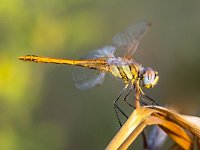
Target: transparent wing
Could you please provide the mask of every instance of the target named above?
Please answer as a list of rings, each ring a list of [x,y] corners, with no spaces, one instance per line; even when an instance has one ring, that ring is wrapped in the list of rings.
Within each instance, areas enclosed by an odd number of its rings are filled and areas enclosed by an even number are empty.
[[[144,34],[151,25],[152,24],[146,21],[142,21],[129,27],[123,31],[119,33],[114,36],[113,37],[112,41],[115,47],[116,45],[117,49],[118,53],[119,51],[119,55],[124,56],[128,58],[132,57],[135,52],[136,51],[140,41]]]
[[[112,46],[106,46],[97,50],[95,50],[91,52],[87,55],[86,56],[81,58],[82,59],[93,59],[105,57],[114,57],[114,52],[115,54],[116,47]]]
[[[103,83],[105,75],[105,73],[100,73],[99,71],[85,68],[77,68],[73,73],[73,78],[75,82],[75,86],[79,89],[81,90],[85,90],[90,89],[98,85],[101,85]]]
[[[73,78],[75,82],[75,84],[78,89],[85,90],[90,89],[94,87],[103,83],[105,75],[105,73],[101,72],[98,70],[91,69],[80,67],[78,67],[74,69],[73,74]],[[93,59],[105,57],[113,57],[114,51],[115,53],[116,48],[112,46],[107,46],[100,49],[93,51],[86,56],[80,59]]]

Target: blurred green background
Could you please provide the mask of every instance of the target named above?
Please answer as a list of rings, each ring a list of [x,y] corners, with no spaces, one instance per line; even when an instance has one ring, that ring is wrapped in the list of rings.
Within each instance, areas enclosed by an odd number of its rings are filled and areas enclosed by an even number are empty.
[[[103,85],[94,89],[87,91],[80,91],[75,88],[71,75],[73,67],[69,66],[46,64],[26,63],[18,60],[17,57],[28,54],[33,54],[53,57],[72,58],[78,58],[86,54],[90,51],[111,43],[112,36],[132,23],[146,19],[152,22],[152,27],[145,36],[142,41],[138,51],[135,55],[135,60],[141,63],[145,66],[150,66],[154,68],[159,72],[160,78],[159,84],[152,89],[145,90],[148,95],[152,97],[163,106],[169,106],[174,108],[181,112],[192,115],[199,115],[200,93],[200,61],[200,1],[196,0],[171,0],[165,1],[151,0],[147,1],[135,0],[103,0],[99,1],[93,0],[1,0],[0,3],[0,149],[5,150],[54,150],[77,149],[85,150],[92,149],[104,149],[111,139],[118,132],[119,126],[113,108],[113,102],[122,88],[123,83],[112,77],[108,76]],[[137,149],[141,149],[141,139],[138,139],[135,143]],[[123,107],[128,111],[132,111],[127,107]]]

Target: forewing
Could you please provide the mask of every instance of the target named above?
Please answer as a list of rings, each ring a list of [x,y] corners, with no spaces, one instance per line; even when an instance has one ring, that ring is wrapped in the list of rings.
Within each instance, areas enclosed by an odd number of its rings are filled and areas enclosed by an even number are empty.
[[[85,90],[90,89],[94,87],[103,83],[105,75],[105,73],[101,72],[98,70],[91,69],[87,68],[79,67],[77,68],[75,68],[73,72],[73,78],[75,82],[75,84],[78,89]],[[95,59],[105,57],[113,57],[114,51],[115,53],[116,48],[112,46],[106,46],[102,48],[97,50],[93,51],[86,56],[81,58],[82,59]]]
[[[135,52],[136,51],[140,41],[144,34],[151,25],[152,24],[146,21],[142,21],[127,28],[123,31],[119,33],[114,36],[113,37],[112,42],[113,40],[113,45],[117,47],[117,52],[118,50],[119,55],[124,56],[128,58],[132,57]]]

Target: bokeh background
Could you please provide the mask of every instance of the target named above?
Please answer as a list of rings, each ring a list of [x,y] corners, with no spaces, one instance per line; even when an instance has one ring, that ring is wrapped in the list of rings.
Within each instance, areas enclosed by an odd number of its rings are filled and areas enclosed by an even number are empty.
[[[104,149],[111,139],[118,132],[119,126],[113,108],[113,102],[124,85],[122,82],[110,76],[107,77],[103,85],[88,91],[80,91],[75,88],[71,75],[73,67],[60,65],[28,63],[20,61],[16,57],[27,54],[35,54],[45,56],[68,58],[78,58],[86,54],[90,51],[111,43],[112,36],[132,23],[146,19],[152,22],[152,27],[145,36],[142,41],[138,51],[135,55],[135,60],[141,63],[145,66],[150,66],[159,71],[160,80],[157,86],[153,89],[145,90],[148,95],[152,97],[163,106],[168,106],[186,114],[195,115],[199,116],[200,94],[200,22],[200,1],[196,0],[170,0],[166,1],[150,0],[146,1],[136,0],[48,0],[1,0],[0,3],[0,149],[5,150],[54,150],[77,149],[85,150],[92,149]],[[141,149],[141,139],[139,138],[135,143],[135,149]],[[124,107],[125,111],[131,111],[129,107]],[[130,96],[129,101],[133,100]]]

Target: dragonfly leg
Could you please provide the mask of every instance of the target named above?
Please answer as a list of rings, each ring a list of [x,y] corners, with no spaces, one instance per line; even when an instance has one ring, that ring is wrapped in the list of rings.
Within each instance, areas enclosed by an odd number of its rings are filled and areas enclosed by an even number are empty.
[[[144,93],[140,87],[141,86],[138,86],[140,95],[140,98],[139,99],[135,98],[135,101],[139,101],[141,104],[146,105],[145,103],[140,100],[141,96],[141,93]],[[133,85],[135,94],[136,92],[136,85],[134,84]]]
[[[127,101],[127,99],[129,95],[132,90],[132,88],[131,86],[128,92],[123,99],[126,103],[127,104],[131,107],[135,109],[135,106],[134,106]]]
[[[117,118],[121,128],[122,126],[122,124],[120,120],[119,115],[117,110],[118,110],[127,118],[129,117],[121,110],[117,104],[118,101],[121,96],[126,90],[128,86],[128,83],[122,90],[115,101],[113,102],[114,108],[116,115]]]
[[[140,102],[141,104],[146,105],[148,105],[144,102],[142,101],[150,102],[148,100],[144,99],[143,98],[141,95],[140,97],[143,101],[136,99],[135,100]]]
[[[148,96],[142,90],[141,88],[139,88],[141,94],[141,98],[144,101],[151,103],[154,106],[155,105],[159,106],[159,104],[155,100]],[[146,100],[145,98],[147,98]],[[142,103],[143,105],[144,103]],[[145,96],[143,97],[143,96]],[[145,97],[145,98],[144,98]],[[145,105],[146,105],[146,104]]]
[[[144,94],[145,97],[149,99],[152,103],[157,105],[158,107],[159,105],[155,100],[148,96],[149,95]]]

